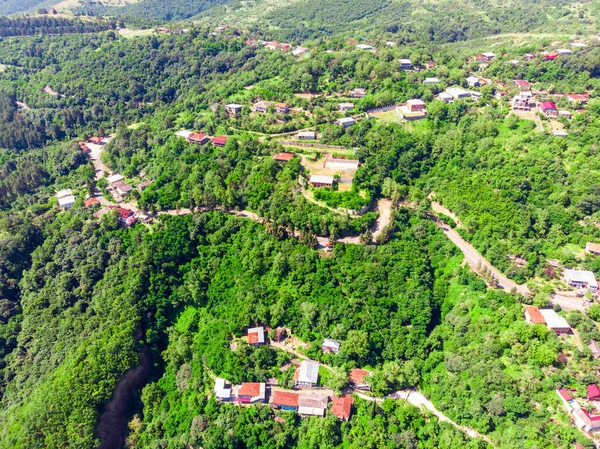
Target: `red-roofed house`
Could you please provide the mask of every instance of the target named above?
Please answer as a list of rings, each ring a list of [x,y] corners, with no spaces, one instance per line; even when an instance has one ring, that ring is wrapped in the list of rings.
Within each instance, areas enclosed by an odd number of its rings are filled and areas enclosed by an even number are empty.
[[[271,398],[271,404],[280,408],[284,410],[290,410],[295,411],[298,409],[298,405],[299,397],[298,393],[278,390],[275,390]]]
[[[332,413],[339,418],[345,421],[348,421],[350,417],[353,403],[353,397],[349,395],[341,397],[334,396],[332,402]]]
[[[133,211],[117,206],[109,206],[110,210],[115,210],[117,214],[117,220],[123,225],[127,227],[134,225],[138,221]]]
[[[275,105],[275,109],[277,113],[285,114],[289,113],[289,105],[285,103],[276,103]]]
[[[102,142],[102,138],[100,137],[90,137],[88,140],[88,142],[95,144],[101,144]]]
[[[220,147],[224,147],[228,140],[228,136],[216,136],[212,138],[211,143],[212,145]]]
[[[265,338],[264,327],[257,327],[248,329],[248,344],[252,346],[259,346],[265,344]]]
[[[588,95],[580,94],[565,94],[566,98],[571,102],[585,104],[587,104],[589,100]]]
[[[365,378],[372,373],[368,371],[363,369],[352,369],[349,374],[349,382],[355,389],[362,390],[371,391],[371,386],[366,382]]]
[[[584,408],[574,410],[573,414],[576,420],[576,424],[578,420],[583,423],[582,427],[587,431],[592,431],[600,428],[600,416],[596,415],[592,415]]]
[[[200,145],[204,144],[208,142],[209,138],[206,134],[202,133],[193,133],[187,137],[187,141],[191,143],[194,143]]]
[[[99,204],[99,202],[97,198],[90,198],[84,201],[84,205],[85,207],[89,207],[95,204]]]
[[[251,383],[247,382],[243,383],[234,389],[235,401],[238,402],[247,403],[264,402],[266,397],[266,390],[265,383]]]
[[[294,157],[294,153],[290,152],[283,152],[275,155],[273,157],[274,160],[280,162],[287,162],[293,158]]]
[[[525,306],[525,318],[528,323],[533,324],[546,324],[546,321],[540,311],[538,307],[532,306]]]
[[[596,384],[592,384],[587,387],[587,399],[590,400],[600,400],[600,389]]]
[[[576,404],[575,400],[572,397],[566,389],[560,389],[556,390],[558,395],[566,409],[570,412],[574,407]]]
[[[517,88],[518,88],[521,90],[530,90],[530,84],[525,80],[516,80],[515,83]]]
[[[545,60],[554,60],[558,57],[558,53],[554,52],[551,52],[545,55]]]
[[[556,106],[553,102],[548,101],[546,102],[542,102],[539,107],[540,112],[541,112],[548,117],[555,118],[558,116],[558,110]]]

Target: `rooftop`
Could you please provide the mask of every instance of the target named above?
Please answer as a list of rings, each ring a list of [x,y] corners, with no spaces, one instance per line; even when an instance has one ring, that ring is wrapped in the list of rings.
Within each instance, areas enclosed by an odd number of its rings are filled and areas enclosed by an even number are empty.
[[[352,369],[350,372],[349,377],[350,381],[356,385],[365,383],[364,380],[365,377],[371,374],[369,371],[362,369]]]
[[[248,344],[253,344],[264,343],[265,341],[264,332],[264,328],[262,327],[255,327],[257,328],[252,328],[248,329]]]
[[[592,271],[576,270],[571,269],[567,269],[563,272],[566,280],[575,282],[588,284],[589,285],[596,285],[596,279],[594,274]]]
[[[312,183],[329,184],[333,184],[334,179],[333,176],[315,175],[311,175],[309,182]]]
[[[534,323],[546,324],[546,322],[538,307],[532,306],[526,306],[525,309],[531,320]]]
[[[552,329],[559,328],[570,328],[570,326],[566,320],[561,316],[557,314],[554,310],[550,309],[541,309],[540,312],[544,318],[548,327]]]
[[[305,360],[304,359],[299,366],[296,372],[295,380],[299,382],[303,382],[316,384],[318,382],[319,370],[319,366],[317,363]]]
[[[286,162],[290,160],[294,157],[294,153],[290,152],[283,152],[275,155],[273,157],[274,160],[279,161]]]
[[[274,404],[282,406],[286,406],[291,407],[289,406],[298,407],[299,397],[298,393],[278,390],[274,390],[271,401]]]
[[[340,346],[340,342],[327,338],[325,338],[323,343],[322,346],[334,348],[334,349],[339,350]]]
[[[245,396],[256,397],[261,395],[261,386],[265,384],[257,383],[253,383],[245,382],[247,383],[242,383],[238,389],[237,394],[239,396]],[[264,387],[262,387],[262,391],[264,392]]]
[[[349,419],[351,412],[352,405],[354,401],[352,396],[348,395],[349,396],[337,397],[333,397],[332,404],[332,413],[336,416],[341,419]]]

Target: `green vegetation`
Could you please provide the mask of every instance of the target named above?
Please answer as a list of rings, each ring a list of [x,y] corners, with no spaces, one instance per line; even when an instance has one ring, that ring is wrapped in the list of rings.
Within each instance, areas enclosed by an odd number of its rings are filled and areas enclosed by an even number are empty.
[[[124,38],[110,28],[114,22],[32,17],[0,20],[0,33],[37,35],[0,40],[0,154],[0,448],[99,447],[120,427],[106,424],[107,404],[120,410],[128,447],[182,449],[189,447],[308,448],[487,448],[491,446],[398,400],[356,401],[353,417],[346,424],[331,416],[305,419],[261,405],[246,407],[217,403],[210,394],[216,375],[232,382],[277,380],[283,387],[292,384],[294,355],[272,347],[249,348],[242,339],[248,326],[288,327],[306,346],[301,352],[330,366],[320,382],[340,392],[351,368],[369,368],[373,394],[381,397],[401,389],[416,388],[457,424],[483,433],[500,449],[520,447],[566,449],[577,441],[591,448],[590,441],[573,426],[553,390],[573,387],[578,398],[600,367],[585,345],[600,338],[597,303],[586,312],[561,312],[578,333],[566,339],[522,319],[522,302],[548,302],[543,292],[532,298],[486,288],[432,219],[431,201],[440,202],[456,220],[445,220],[497,267],[518,282],[534,280],[545,290],[561,271],[548,258],[600,272],[600,259],[583,255],[586,241],[600,241],[600,168],[598,164],[600,45],[583,35],[589,47],[574,49],[573,55],[546,62],[541,52],[558,47],[545,35],[523,45],[511,37],[470,40],[502,32],[574,25],[583,33],[595,18],[587,5],[549,1],[508,4],[476,3],[351,2],[256,3],[170,3],[149,1],[103,12],[153,20],[178,20],[202,11],[211,28],[180,22],[173,29],[189,31]],[[345,146],[360,162],[349,190],[312,189],[316,202],[308,201],[302,190],[306,177],[322,168],[313,147],[293,146],[297,155],[284,164],[273,159],[301,129],[313,129],[319,134],[319,154]],[[131,228],[120,227],[115,212],[94,216],[100,206],[84,207],[84,199],[99,187],[108,202],[113,200],[78,143],[92,136],[115,136],[101,151],[100,162],[136,187],[149,180],[145,189],[135,189],[122,205],[150,218]],[[540,97],[574,113],[571,119],[510,113],[507,99],[494,96],[501,88],[515,94],[514,79],[529,79]],[[428,118],[415,122],[366,117],[367,109],[403,103],[418,97],[427,103]],[[213,34],[215,19],[258,9],[272,27],[253,34],[236,29]],[[495,81],[477,89],[482,97],[447,104],[434,97],[453,84],[466,88],[466,76],[475,71]],[[351,88],[364,87],[367,96],[354,100],[357,123],[345,129],[334,123]],[[289,40],[310,47],[310,54],[299,57],[246,41],[263,37]],[[197,145],[175,135],[183,129],[229,138],[224,146]],[[392,207],[356,217],[332,209],[358,209],[385,196]],[[290,113],[253,113],[252,104],[259,100],[289,103]],[[73,209],[58,211],[55,192],[71,187],[77,197]],[[483,67],[466,59],[488,49],[499,56]],[[364,52],[344,40],[363,35],[378,51]],[[341,341],[338,355],[321,353],[324,337]],[[570,102],[562,93],[590,93],[589,104]],[[400,71],[399,58],[410,58],[419,71]],[[342,236],[357,244],[334,243],[332,251],[316,251]],[[242,104],[238,117],[229,117],[225,104]],[[568,137],[560,140],[550,133],[552,126],[566,129]],[[120,389],[136,376],[137,383],[124,396]],[[423,85],[424,78],[436,76],[440,85]],[[556,38],[566,48],[571,39]]]

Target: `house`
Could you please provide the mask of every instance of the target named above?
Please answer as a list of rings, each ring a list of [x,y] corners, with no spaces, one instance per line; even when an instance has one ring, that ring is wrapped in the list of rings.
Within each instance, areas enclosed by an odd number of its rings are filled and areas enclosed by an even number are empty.
[[[563,403],[563,404],[568,411],[571,411],[576,403],[576,402],[569,393],[566,389],[557,389],[556,391],[560,399]]]
[[[480,98],[483,94],[480,92],[475,91],[471,91],[470,93],[469,91],[471,98],[475,101],[479,101]]]
[[[350,170],[357,170],[360,163],[358,160],[345,159],[339,158],[327,157],[324,163],[324,167],[329,169]]]
[[[265,336],[264,327],[257,327],[248,329],[247,335],[248,339],[248,344],[252,346],[259,346],[265,344]]]
[[[558,57],[558,53],[556,52],[550,52],[545,54],[545,60],[548,61],[554,60]]]
[[[532,324],[546,324],[546,322],[538,307],[532,306],[526,306],[524,314],[525,314],[525,319],[527,323]]]
[[[290,109],[288,104],[284,103],[276,103],[275,105],[275,109],[276,113],[282,114],[286,114],[289,113]]]
[[[600,388],[596,385],[598,384],[592,384],[587,387],[587,399],[591,401],[596,401],[600,400]]]
[[[582,408],[574,409],[573,416],[578,427],[579,427],[586,431],[592,431],[600,429],[600,416],[596,415],[591,415],[586,409]]]
[[[312,388],[317,386],[319,374],[319,365],[313,361],[303,360],[296,370],[294,377],[294,384],[295,388]]]
[[[137,189],[139,193],[142,193],[147,187],[149,185],[153,182],[150,181],[143,181],[138,184]]]
[[[518,65],[520,62],[519,60],[513,59],[511,60],[510,60],[507,62],[514,65]]]
[[[362,98],[366,96],[366,90],[363,88],[354,88],[349,92],[349,96],[352,98]]]
[[[215,381],[214,391],[216,399],[220,401],[227,402],[231,400],[231,392],[232,394],[231,386],[222,378],[217,378]]]
[[[102,138],[100,137],[94,136],[96,137],[91,137],[88,139],[88,143],[96,144],[97,145],[101,145],[102,143]]]
[[[228,104],[224,106],[230,118],[233,118],[238,117],[242,109],[242,105],[236,104]]]
[[[494,53],[489,52],[485,52],[474,56],[473,60],[479,64],[488,63],[496,56]]]
[[[521,90],[530,90],[530,86],[531,87],[528,81],[524,80],[516,80],[515,83],[516,87]]]
[[[540,312],[544,319],[548,328],[552,330],[558,335],[568,334],[571,330],[570,326],[566,320],[561,316],[557,314],[554,310],[550,309],[541,309]]]
[[[297,134],[297,138],[300,140],[316,140],[316,133],[312,131],[302,131],[304,132],[300,132]]]
[[[565,269],[563,275],[564,279],[567,284],[568,285],[575,288],[581,288],[588,289],[595,293],[597,290],[597,282],[594,273],[590,271],[577,270],[569,269]]]
[[[187,130],[183,129],[185,130],[181,130],[174,134],[178,137],[183,138],[187,140],[187,139],[195,132]]]
[[[291,51],[294,56],[299,56],[308,52],[308,49],[303,47],[298,46],[298,47]]]
[[[427,115],[426,104],[422,100],[418,99],[412,99],[407,101],[405,105],[401,105],[396,109],[403,119],[408,120],[416,120],[425,118]]]
[[[496,90],[494,94],[494,97],[499,100],[500,100],[508,95],[508,92],[506,91]]]
[[[228,140],[228,136],[216,136],[211,139],[211,144],[218,147],[224,147]]]
[[[435,85],[440,83],[440,81],[439,79],[435,77],[430,77],[432,78],[426,78],[423,82],[423,84],[428,85]]]
[[[452,87],[447,89],[446,92],[448,94],[455,100],[459,99],[463,99],[471,97],[471,93],[461,88],[456,87]]]
[[[580,94],[565,94],[566,98],[571,102],[576,103],[587,104],[589,99],[588,95]]]
[[[312,186],[318,188],[325,187],[329,187],[329,188],[333,187],[333,184],[334,180],[333,176],[311,175],[309,182]]]
[[[340,346],[340,342],[327,338],[325,338],[323,343],[322,346],[322,352],[325,353],[332,353],[336,354],[339,352]]]
[[[474,76],[470,76],[466,78],[466,80],[467,84],[471,87],[477,87],[481,85],[480,79]]]
[[[371,46],[367,44],[359,44],[355,46],[357,47],[356,48],[361,50],[370,51],[374,50],[374,47]]]
[[[273,156],[273,159],[278,162],[287,162],[293,158],[294,157],[294,153],[290,152],[283,152],[277,154]]]
[[[589,46],[585,43],[581,42],[575,42],[570,45],[574,48],[583,48]]]
[[[84,206],[87,207],[85,208],[90,207],[96,204],[99,204],[99,200],[97,198],[93,197],[91,198],[89,198],[84,201]]]
[[[298,414],[306,416],[324,416],[329,402],[329,396],[314,396],[300,395],[298,399]]]
[[[400,70],[410,70],[414,69],[414,67],[410,59],[401,59],[399,60],[400,64]]]
[[[255,383],[245,382],[238,386],[233,389],[233,393],[235,398],[235,402],[248,403],[254,403],[259,402],[264,403],[266,398],[266,388],[265,383]]]
[[[597,256],[600,255],[600,244],[591,242],[587,242],[586,244],[585,251],[590,254]]]
[[[133,211],[121,207],[115,206],[109,206],[109,209],[117,214],[117,219],[119,223],[125,227],[129,227],[134,225],[137,221],[137,217],[135,215]]]
[[[530,100],[530,96],[524,95],[522,93],[513,97],[511,109],[514,110],[530,111],[531,109]]]
[[[354,118],[352,117],[345,117],[337,120],[337,123],[345,128],[348,127],[353,126],[356,122]]]
[[[261,101],[257,101],[253,106],[254,113],[255,112],[261,113],[265,113],[267,112],[269,107],[273,106],[273,102]]]
[[[572,55],[573,52],[571,50],[567,49],[557,49],[556,51],[559,55],[564,56],[568,55]]]
[[[122,180],[120,180],[110,185],[112,188],[121,198],[123,198],[129,195],[132,190],[132,187],[130,186]]]
[[[287,333],[287,329],[283,327],[279,327],[275,329],[275,333],[273,339],[273,341],[281,343],[286,341],[288,335]]]
[[[389,47],[393,47],[396,46],[396,43],[392,41],[386,41],[386,45]]]
[[[75,205],[76,199],[72,194],[72,189],[65,189],[57,192],[56,196],[58,200],[58,204],[61,209],[69,209]]]
[[[338,106],[339,111],[341,112],[350,111],[354,109],[354,104],[352,103],[339,103]]]
[[[534,59],[536,56],[535,54],[527,53],[524,56],[524,60],[526,61],[530,61]]]
[[[334,396],[332,402],[332,413],[340,419],[344,421],[348,421],[350,417],[353,403],[354,401],[352,396],[348,395],[340,397]]]
[[[545,101],[547,102],[542,102],[539,106],[539,110],[545,115],[550,118],[556,118],[558,115],[558,110],[556,106],[553,102],[549,101]]]
[[[566,131],[558,129],[554,130],[553,131],[553,135],[556,137],[562,138],[566,138],[568,135],[568,133]]]
[[[121,175],[117,173],[112,175],[107,178],[107,183],[108,181],[109,186],[116,182],[124,180],[124,177]]]
[[[570,119],[572,115],[571,116],[571,112],[567,110],[559,110],[558,113],[559,117],[564,117]]]
[[[446,92],[441,92],[437,97],[438,99],[447,103],[452,103],[454,99],[454,97],[448,93]]]
[[[209,137],[205,134],[200,132],[201,133],[196,133],[194,132],[187,137],[187,141],[190,143],[199,144],[197,145],[202,145],[208,142],[209,141]]]
[[[600,359],[600,347],[597,342],[598,341],[593,340],[592,339],[588,345],[588,347],[592,353],[592,356],[596,359]]]
[[[274,406],[278,407],[284,410],[297,411],[298,407],[299,399],[299,393],[277,390],[275,390],[272,395],[270,403]]]
[[[349,382],[352,387],[358,390],[369,391],[371,390],[371,387],[365,378],[371,374],[369,371],[362,369],[351,369],[349,375]]]

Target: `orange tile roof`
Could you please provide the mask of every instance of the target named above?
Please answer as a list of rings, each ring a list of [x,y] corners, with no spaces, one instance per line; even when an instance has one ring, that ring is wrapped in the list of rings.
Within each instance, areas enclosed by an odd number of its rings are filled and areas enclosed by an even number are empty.
[[[355,384],[362,384],[364,383],[364,379],[367,375],[372,374],[368,371],[363,369],[352,369],[350,372],[349,377],[350,381]]]
[[[298,393],[276,390],[273,394],[272,399],[272,403],[277,405],[284,406],[290,406],[297,407],[298,405],[299,396]]]
[[[546,324],[546,321],[540,311],[538,307],[532,306],[528,306],[524,308],[526,309],[525,310],[528,314],[531,320],[531,322],[535,323]]]
[[[345,420],[349,419],[353,402],[353,397],[351,396],[338,397],[334,396],[332,403],[332,413],[336,416],[341,419],[345,419]]]
[[[281,152],[283,153],[279,153],[273,156],[274,160],[279,161],[286,162],[290,160],[294,157],[294,153],[290,152]]]
[[[260,395],[260,383],[251,383],[245,382],[247,383],[242,383],[239,389],[238,390],[238,396],[245,396],[256,397]]]

